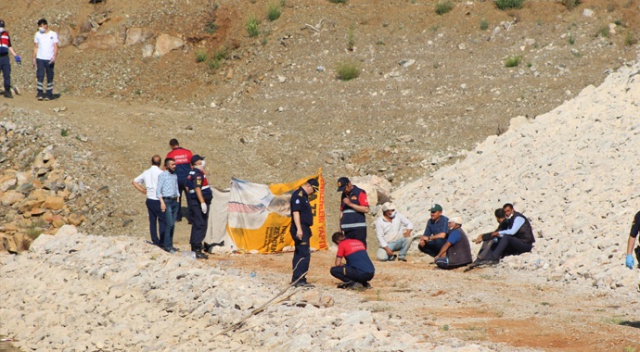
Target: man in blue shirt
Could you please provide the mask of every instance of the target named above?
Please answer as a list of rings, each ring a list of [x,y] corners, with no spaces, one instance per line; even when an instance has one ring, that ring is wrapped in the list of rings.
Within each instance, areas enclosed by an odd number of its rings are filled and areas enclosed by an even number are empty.
[[[160,202],[161,211],[165,213],[166,218],[165,223],[165,229],[164,242],[163,246],[164,250],[171,253],[175,253],[177,250],[173,245],[173,238],[175,226],[175,221],[177,217],[179,209],[179,192],[177,175],[175,173],[176,166],[174,160],[170,158],[166,158],[164,164],[166,170],[158,176],[158,182],[156,194]]]
[[[438,204],[434,204],[430,209],[431,217],[428,221],[423,235],[420,240],[418,248],[422,252],[431,256],[436,257],[446,242],[446,238],[448,230],[448,218],[442,215],[443,207]]]
[[[435,258],[435,262],[438,267],[442,269],[451,269],[466,265],[472,262],[472,257],[469,240],[462,228],[462,221],[460,216],[453,216],[448,221],[448,229],[449,231],[444,244]]]

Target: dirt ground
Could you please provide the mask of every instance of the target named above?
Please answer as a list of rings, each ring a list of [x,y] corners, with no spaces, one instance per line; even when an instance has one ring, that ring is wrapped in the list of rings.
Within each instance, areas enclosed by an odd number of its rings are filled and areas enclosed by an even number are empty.
[[[521,10],[498,11],[492,2],[456,2],[452,13],[436,16],[431,1],[352,1],[342,5],[316,1],[284,2],[282,19],[272,22],[262,21],[260,37],[248,38],[243,23],[251,12],[263,18],[267,3],[259,1],[221,1],[216,20],[220,30],[211,36],[203,30],[214,2],[185,5],[188,1],[150,1],[108,2],[99,6],[59,1],[49,8],[41,1],[26,1],[14,6],[0,5],[20,55],[29,60],[35,17],[48,16],[55,29],[69,26],[75,34],[90,17],[105,13],[111,18],[91,35],[120,33],[125,27],[139,26],[184,37],[189,45],[160,59],[142,60],[139,47],[102,51],[70,46],[62,49],[57,67],[56,90],[61,97],[49,102],[35,101],[33,73],[27,65],[14,69],[14,77],[24,94],[11,100],[0,98],[0,104],[46,113],[72,136],[87,136],[86,149],[92,151],[96,161],[85,168],[83,177],[111,188],[113,216],[106,219],[89,219],[83,230],[108,235],[148,236],[144,197],[132,188],[130,181],[147,167],[152,154],[166,155],[170,138],[178,138],[184,146],[206,157],[213,185],[226,188],[232,176],[257,182],[285,182],[312,174],[322,167],[329,189],[326,196],[328,233],[337,227],[337,194],[331,189],[337,177],[375,174],[388,179],[397,187],[458,159],[459,152],[508,127],[509,118],[520,115],[534,118],[576,95],[583,87],[601,82],[610,70],[637,57],[637,45],[626,45],[627,38],[635,38],[639,24],[637,1],[586,1],[571,12],[557,2],[531,1]],[[467,273],[438,271],[426,258],[412,252],[408,262],[378,263],[373,289],[358,293],[364,309],[389,312],[389,317],[406,321],[408,331],[427,340],[433,328],[469,343],[486,341],[552,351],[640,351],[638,298],[600,292],[587,287],[563,287],[534,274],[500,267],[477,269]],[[207,262],[215,265],[232,260],[235,267],[262,275],[274,275],[284,283],[289,279],[291,253],[272,255],[212,256]],[[337,284],[328,273],[333,260],[332,251],[312,255],[310,281],[325,289]],[[217,70],[195,61],[195,52],[202,49],[212,54],[224,46],[231,51]],[[335,79],[334,66],[349,60],[361,64],[361,77],[348,83]],[[189,226],[184,221],[177,226],[176,243],[185,250],[188,244]],[[504,58],[518,54],[524,58],[519,68],[504,68]],[[616,33],[603,37],[596,34],[611,23],[619,23]],[[398,62],[415,59],[415,65],[403,69]],[[346,50],[350,35],[355,41],[355,50]],[[582,15],[586,7],[595,11],[594,18]],[[488,30],[479,29],[483,20],[488,23]],[[316,33],[304,24],[320,28]]]

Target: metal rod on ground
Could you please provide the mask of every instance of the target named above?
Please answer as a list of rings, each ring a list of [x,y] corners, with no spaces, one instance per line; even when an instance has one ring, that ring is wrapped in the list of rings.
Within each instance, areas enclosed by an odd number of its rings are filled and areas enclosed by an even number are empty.
[[[243,323],[247,320],[254,315],[258,314],[264,310],[268,305],[274,301],[280,296],[286,292],[289,288],[296,285],[298,281],[305,277],[308,272],[307,271],[297,279],[289,284],[283,289],[279,292],[273,297],[261,306],[251,311],[249,314],[239,321],[233,324],[229,327],[215,334],[212,339],[224,334],[239,327]],[[284,300],[300,290],[295,290],[295,291],[283,298]],[[294,268],[294,271],[300,263],[303,259],[300,259]]]

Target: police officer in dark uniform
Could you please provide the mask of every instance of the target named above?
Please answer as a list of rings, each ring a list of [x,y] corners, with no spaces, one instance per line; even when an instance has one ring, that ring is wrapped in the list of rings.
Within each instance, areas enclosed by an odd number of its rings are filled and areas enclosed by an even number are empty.
[[[365,191],[352,184],[347,177],[341,177],[338,181],[338,192],[342,192],[340,209],[341,213],[340,221],[341,229],[347,239],[356,239],[362,241],[366,248],[367,245],[366,240],[367,236],[366,221],[365,214],[369,212],[369,206],[367,196]]]
[[[313,225],[313,213],[309,201],[308,196],[318,191],[319,184],[317,179],[310,179],[292,194],[290,202],[290,208],[292,220],[290,231],[295,244],[295,249],[292,264],[293,269],[292,282],[297,287],[314,287],[306,281],[306,274],[309,270],[310,254],[310,238],[312,235],[310,227]]]
[[[192,156],[191,161],[192,170],[187,178],[186,185],[188,189],[189,197],[188,204],[190,213],[192,217],[192,226],[190,239],[191,249],[196,254],[196,258],[201,259],[208,259],[208,257],[203,251],[203,241],[206,235],[208,220],[208,210],[210,206],[212,198],[212,191],[210,187],[204,171],[205,162],[202,156],[197,154]]]

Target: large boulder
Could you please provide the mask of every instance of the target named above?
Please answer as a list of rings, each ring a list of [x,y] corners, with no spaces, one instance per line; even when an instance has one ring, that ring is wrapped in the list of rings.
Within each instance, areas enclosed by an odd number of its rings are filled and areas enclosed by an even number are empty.
[[[171,36],[167,34],[162,34],[157,38],[155,47],[154,56],[157,58],[161,57],[165,55],[171,51],[184,47],[184,41],[177,37]]]
[[[362,189],[367,193],[367,196],[370,207],[373,207],[382,204],[391,200],[391,183],[384,178],[370,174],[369,176],[349,178],[353,184]],[[375,209],[372,208],[370,212],[375,213]]]
[[[138,44],[143,43],[154,36],[153,30],[144,28],[135,27],[126,29],[125,46],[130,46]]]

